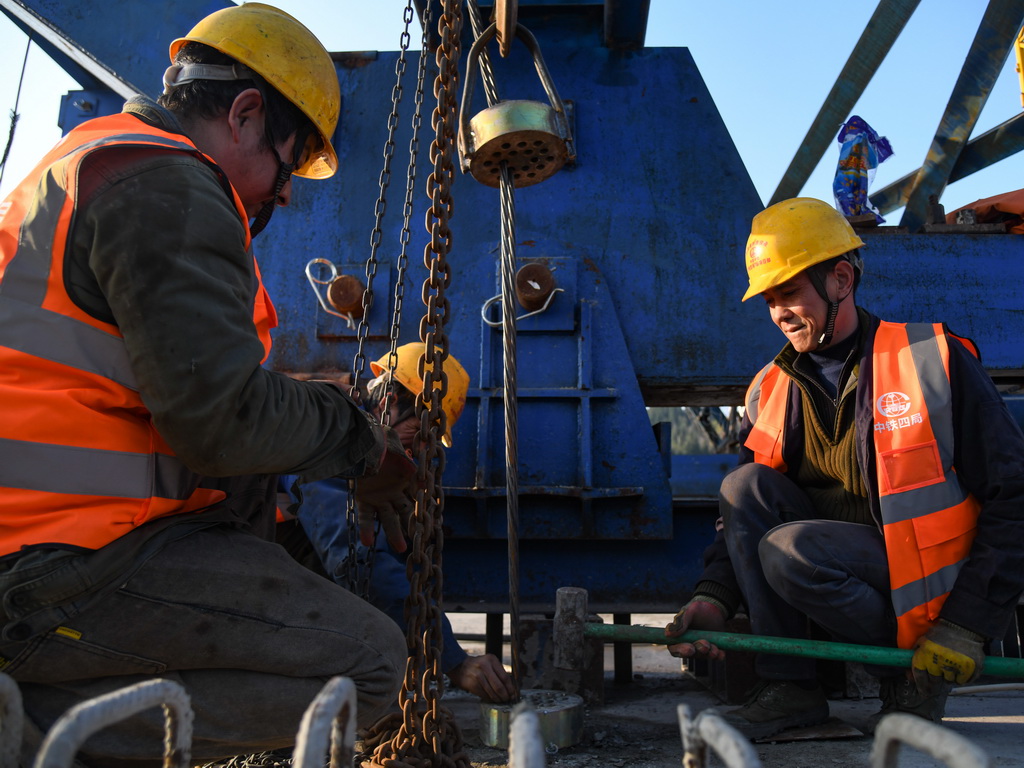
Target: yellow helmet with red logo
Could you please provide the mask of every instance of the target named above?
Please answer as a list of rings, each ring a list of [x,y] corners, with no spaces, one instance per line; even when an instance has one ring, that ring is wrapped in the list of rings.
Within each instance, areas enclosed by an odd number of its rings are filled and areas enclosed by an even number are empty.
[[[446,430],[441,440],[446,447],[451,447],[452,429],[464,410],[470,379],[469,374],[454,356],[450,355],[443,365],[448,387],[441,404],[446,417]],[[423,355],[425,345],[421,342],[414,342],[397,347],[397,360],[393,374],[394,379],[415,395],[419,396],[423,390],[423,381],[419,374],[419,361]],[[369,364],[375,377],[387,373],[390,353]],[[438,382],[435,387],[441,387]]]
[[[865,245],[844,216],[831,205],[815,198],[792,198],[771,206],[754,217],[745,252],[745,259],[749,286],[742,300],[746,300],[791,279],[811,266],[850,252]],[[858,255],[850,259],[857,271],[863,269]]]

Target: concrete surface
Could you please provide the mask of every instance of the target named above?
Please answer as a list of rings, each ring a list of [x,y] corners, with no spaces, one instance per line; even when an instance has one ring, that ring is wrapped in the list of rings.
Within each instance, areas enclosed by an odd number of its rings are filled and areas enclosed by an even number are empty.
[[[702,710],[723,704],[711,691],[690,674],[681,672],[678,662],[659,646],[633,646],[633,682],[615,685],[610,645],[605,652],[605,703],[585,708],[583,738],[577,745],[547,753],[547,765],[577,768],[617,767],[628,768],[657,768],[681,765],[683,750],[676,713],[677,704],[686,703],[695,717]],[[1024,690],[950,696],[943,726],[973,742],[988,754],[994,766],[1024,766]],[[844,738],[754,744],[757,755],[764,768],[840,768],[871,765],[872,737],[863,735]],[[462,733],[466,751],[474,767],[502,768],[507,765],[508,751],[483,746],[480,740],[480,702],[462,691],[448,691],[442,703],[452,711]],[[830,702],[832,715],[851,727],[863,729],[869,717],[880,708],[877,698],[837,699]],[[918,768],[948,764],[906,746],[900,748],[895,765],[905,768]],[[457,634],[483,634],[484,618],[478,614],[450,614]],[[672,617],[659,615],[634,615],[631,623],[661,627]],[[470,653],[483,653],[483,643],[462,642]],[[713,756],[705,763],[713,767],[725,764]],[[975,764],[949,763],[967,768]]]

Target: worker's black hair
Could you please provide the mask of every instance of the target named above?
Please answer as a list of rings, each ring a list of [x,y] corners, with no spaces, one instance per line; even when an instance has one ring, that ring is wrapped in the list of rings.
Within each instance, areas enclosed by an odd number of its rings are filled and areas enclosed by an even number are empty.
[[[267,125],[265,136],[274,137],[274,142],[284,142],[294,133],[304,136],[313,130],[312,123],[299,109],[256,73],[252,73],[252,79],[234,80],[194,80],[175,87],[158,97],[158,103],[176,114],[191,118],[216,119],[225,114],[239,93],[249,88],[257,88],[264,97]],[[196,63],[231,66],[236,60],[204,44],[191,41],[184,44],[175,57],[175,64],[187,64]]]
[[[837,264],[843,261],[847,261],[856,264],[860,258],[859,249],[855,249],[851,251],[832,258],[814,265],[808,268],[808,272],[814,272],[820,277],[822,286],[824,283],[824,279],[829,273],[833,271]],[[854,273],[853,292],[855,293],[860,283],[862,270],[854,266]]]
[[[416,402],[416,395],[396,379],[393,379],[392,385],[396,399],[396,412],[398,416],[395,422],[397,424],[415,414]],[[378,408],[384,396],[386,389],[387,376],[384,374],[371,382],[363,399],[364,406],[371,411]]]

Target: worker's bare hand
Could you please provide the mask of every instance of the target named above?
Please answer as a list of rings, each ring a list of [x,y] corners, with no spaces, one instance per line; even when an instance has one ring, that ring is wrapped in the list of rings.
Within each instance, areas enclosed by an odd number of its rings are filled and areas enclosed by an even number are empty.
[[[696,598],[682,608],[665,628],[665,637],[676,637],[690,630],[725,631],[725,615],[722,609],[715,603]],[[725,652],[707,640],[700,639],[693,643],[684,642],[668,645],[668,650],[671,655],[678,658],[686,658],[700,656],[713,660],[725,659]]]
[[[512,678],[495,656],[491,654],[480,656],[469,656],[460,664],[447,673],[453,685],[479,697],[484,701],[497,702],[508,702],[515,698],[516,692]]]
[[[369,547],[374,545],[376,521],[379,520],[389,544],[398,553],[404,552],[407,548],[405,532],[415,506],[416,484],[416,466],[403,449],[396,434],[390,428],[377,426],[384,431],[385,446],[379,467],[375,473],[358,478],[355,483],[355,499],[361,544]]]

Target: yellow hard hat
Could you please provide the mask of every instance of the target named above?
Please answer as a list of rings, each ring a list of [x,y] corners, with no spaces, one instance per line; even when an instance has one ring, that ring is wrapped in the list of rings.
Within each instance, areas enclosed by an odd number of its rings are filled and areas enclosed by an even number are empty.
[[[446,447],[450,447],[452,429],[464,410],[470,379],[469,374],[454,356],[450,355],[443,364],[448,387],[441,404],[446,417],[446,429],[441,441]],[[413,342],[398,347],[396,351],[398,357],[394,372],[394,379],[415,395],[420,395],[423,390],[423,381],[419,374],[419,361],[423,354],[425,345],[421,342]],[[387,372],[390,353],[386,353],[379,360],[369,363],[374,376],[379,376]],[[438,382],[435,387],[441,387]]]
[[[743,301],[789,280],[809,267],[854,250],[865,245],[844,216],[829,204],[815,198],[792,198],[771,206],[754,217],[744,256],[750,285],[743,297]],[[861,270],[860,259],[851,259],[856,269]]]
[[[181,47],[187,42],[198,42],[220,51],[253,70],[300,110],[315,126],[319,140],[307,148],[308,157],[293,175],[320,180],[329,177],[337,170],[337,156],[330,140],[337,125],[340,106],[340,87],[335,67],[330,55],[312,32],[290,15],[269,5],[253,2],[216,11],[203,19],[184,37],[174,40],[169,47],[172,64]]]

